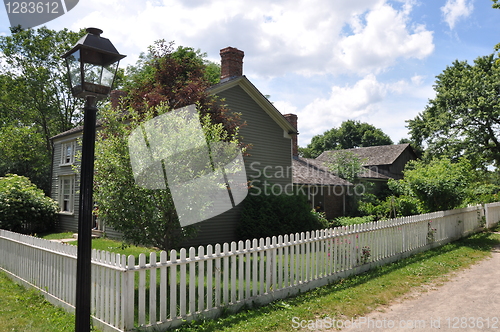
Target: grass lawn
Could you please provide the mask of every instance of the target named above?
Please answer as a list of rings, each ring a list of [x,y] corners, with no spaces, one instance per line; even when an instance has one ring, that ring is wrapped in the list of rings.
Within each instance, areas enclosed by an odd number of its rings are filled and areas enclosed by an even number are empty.
[[[92,238],[92,248],[94,249],[107,251],[115,253],[129,255],[133,255],[137,257],[142,253],[146,254],[148,258],[151,251],[156,251],[158,254],[160,251],[153,248],[149,248],[132,245],[126,245],[122,242],[106,238]],[[62,233],[53,233],[42,235],[40,237],[48,240],[59,239],[64,239],[73,238],[73,232],[64,232]],[[72,241],[66,243],[73,245],[77,245],[79,241]]]
[[[6,273],[0,271],[0,332],[69,332],[74,331],[74,315],[66,312],[62,309],[54,306],[48,302],[35,290],[29,290],[15,283],[7,277]]]
[[[293,318],[296,317],[300,320],[314,320],[319,318],[348,319],[365,315],[374,310],[377,306],[389,303],[393,300],[428,283],[440,284],[447,280],[446,275],[468,267],[473,264],[491,255],[491,247],[500,243],[500,235],[492,233],[480,233],[470,237],[405,259],[334,283],[299,295],[293,298],[278,301],[266,306],[255,309],[246,309],[236,314],[226,314],[218,320],[192,323],[175,330],[180,332],[195,331],[292,331]]]

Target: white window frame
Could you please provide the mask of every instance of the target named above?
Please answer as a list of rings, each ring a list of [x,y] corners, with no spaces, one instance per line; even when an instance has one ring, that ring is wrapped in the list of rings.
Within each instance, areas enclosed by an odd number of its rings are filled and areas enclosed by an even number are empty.
[[[68,176],[59,176],[59,205],[60,213],[67,214],[74,214],[75,186],[75,175],[70,175]]]
[[[76,140],[71,141],[62,142],[61,145],[61,155],[60,164],[61,166],[68,165],[73,165],[74,163],[75,158]],[[69,148],[71,150],[70,151],[69,155],[67,154]]]

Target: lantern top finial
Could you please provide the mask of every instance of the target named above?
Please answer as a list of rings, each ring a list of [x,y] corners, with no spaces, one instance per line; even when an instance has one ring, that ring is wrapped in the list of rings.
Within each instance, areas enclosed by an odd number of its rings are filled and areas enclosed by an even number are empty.
[[[102,30],[98,28],[96,28],[90,27],[86,29],[87,33],[99,36],[103,33],[103,30]]]

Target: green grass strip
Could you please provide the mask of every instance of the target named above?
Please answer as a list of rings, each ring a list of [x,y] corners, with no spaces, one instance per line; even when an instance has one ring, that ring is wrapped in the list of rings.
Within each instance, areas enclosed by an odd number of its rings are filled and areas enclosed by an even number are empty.
[[[63,309],[55,307],[45,300],[41,294],[34,290],[29,290],[15,283],[7,277],[6,273],[0,271],[0,331],[33,332],[59,332],[74,331],[74,316],[64,311]]]
[[[245,308],[236,314],[226,313],[216,320],[198,321],[187,324],[176,330],[180,332],[197,331],[292,331],[293,317],[297,317],[301,320],[315,320],[319,318],[348,319],[365,315],[381,305],[387,304],[421,286],[432,283],[442,283],[447,279],[446,275],[466,268],[491,255],[491,250],[493,246],[500,244],[500,234],[484,232],[469,237],[407,258],[397,262],[371,270],[363,274],[340,280],[334,283],[299,295],[285,300],[281,300],[259,308]]]

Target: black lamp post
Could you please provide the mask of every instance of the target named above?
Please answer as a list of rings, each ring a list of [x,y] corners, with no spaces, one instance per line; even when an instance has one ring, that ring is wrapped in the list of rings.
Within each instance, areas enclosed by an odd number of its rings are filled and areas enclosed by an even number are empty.
[[[88,34],[81,38],[73,48],[62,56],[66,61],[73,96],[87,99],[84,109],[84,124],[82,146],[80,192],[80,203],[79,207],[76,294],[75,332],[90,332],[91,280],[91,237],[93,200],[92,196],[93,190],[94,155],[96,124],[97,100],[106,98],[110,92],[120,60],[126,56],[119,53],[108,39],[100,37],[102,30],[95,28],[87,28]]]

